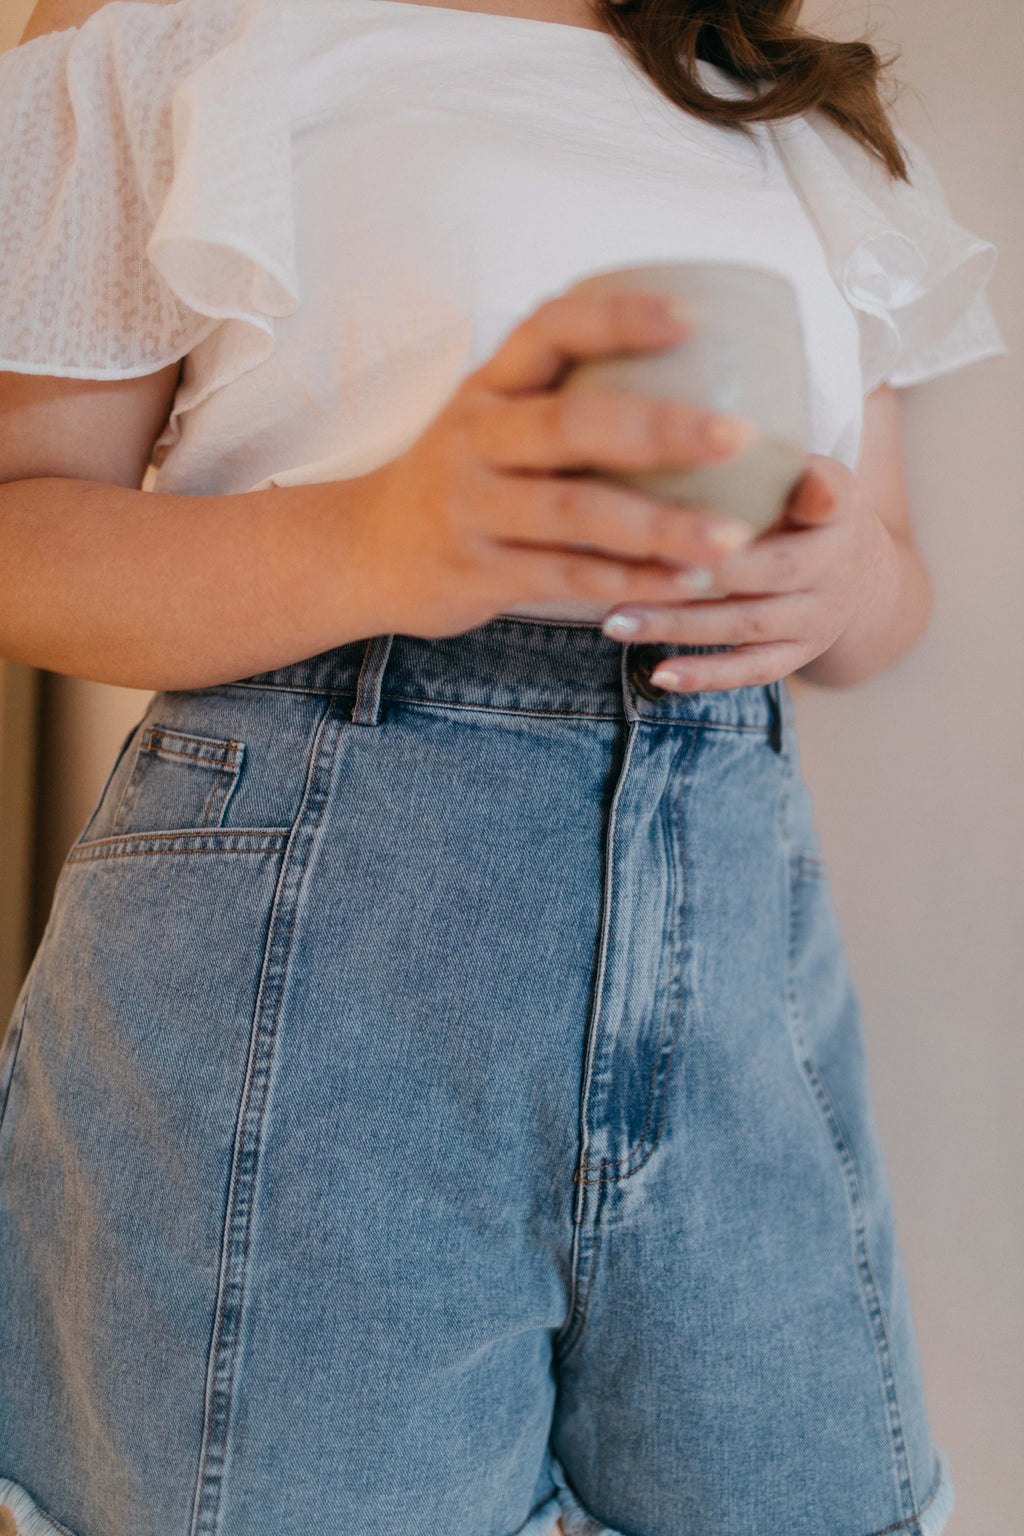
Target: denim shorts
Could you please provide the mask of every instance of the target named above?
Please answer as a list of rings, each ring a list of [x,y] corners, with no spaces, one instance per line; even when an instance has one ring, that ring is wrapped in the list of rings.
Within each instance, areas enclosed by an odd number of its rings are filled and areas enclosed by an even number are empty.
[[[69,855],[0,1060],[0,1532],[39,1536],[549,1536],[560,1516],[570,1536],[938,1536],[953,1506],[946,1456],[930,1439],[911,1306],[869,1094],[862,1026],[804,781],[786,684],[668,695],[649,681],[655,658],[713,647],[621,645],[590,624],[505,615],[452,638],[382,635],[224,686],[159,693],[120,750],[97,806]]]

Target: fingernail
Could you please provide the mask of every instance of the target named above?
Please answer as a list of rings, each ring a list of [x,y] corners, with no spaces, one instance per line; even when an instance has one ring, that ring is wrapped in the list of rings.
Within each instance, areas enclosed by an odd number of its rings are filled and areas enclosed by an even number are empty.
[[[744,418],[732,417],[710,416],[703,425],[703,434],[706,444],[715,452],[732,453],[748,445],[758,434],[758,429],[754,423]]]
[[[750,542],[755,534],[754,528],[745,522],[729,520],[723,520],[706,524],[705,530],[707,538],[714,546],[723,551],[730,552]]]
[[[709,568],[691,567],[682,570],[677,573],[675,580],[679,588],[686,592],[697,593],[708,590],[713,582],[713,573]]]
[[[613,613],[602,622],[602,632],[607,636],[618,639],[626,638],[639,632],[643,624],[643,620],[634,614],[618,613]]]
[[[650,681],[657,686],[670,687],[677,685],[681,679],[681,674],[673,667],[663,664],[659,664],[650,675]]]

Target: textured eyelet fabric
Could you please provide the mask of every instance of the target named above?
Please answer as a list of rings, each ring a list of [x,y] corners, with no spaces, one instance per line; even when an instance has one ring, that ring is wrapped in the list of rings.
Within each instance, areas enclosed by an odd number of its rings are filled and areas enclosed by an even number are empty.
[[[949,1467],[929,1433],[908,1293],[870,1101],[858,1003],[842,947],[785,685],[646,699],[633,685],[634,654],[591,627],[515,617],[439,641],[385,635],[222,687],[158,695],[124,744],[68,861],[0,1057],[0,1496],[19,1536],[426,1536],[549,1536],[560,1514],[571,1536],[939,1536],[953,1503]]]

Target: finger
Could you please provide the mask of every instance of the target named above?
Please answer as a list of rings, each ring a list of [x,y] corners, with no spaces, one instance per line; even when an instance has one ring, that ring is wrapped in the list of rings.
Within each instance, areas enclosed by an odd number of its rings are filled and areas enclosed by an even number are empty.
[[[496,538],[505,543],[525,543],[555,547],[584,546],[633,560],[660,561],[687,567],[684,584],[673,591],[676,597],[690,595],[693,580],[692,567],[708,570],[752,535],[749,526],[672,502],[656,499],[599,477],[531,476],[498,476],[494,476],[487,500],[489,521]]]
[[[819,528],[795,528],[775,534],[763,534],[752,542],[723,558],[714,570],[714,590],[723,594],[771,594],[813,590],[825,581],[836,559],[836,533],[834,528],[826,526]]]
[[[670,658],[660,663],[651,675],[651,682],[670,691],[692,692],[724,690],[749,686],[762,686],[787,676],[811,659],[808,645],[795,642],[781,642],[739,647],[735,651],[700,656],[689,655]]]
[[[645,607],[616,605],[616,612],[604,620],[604,631],[615,638],[637,641],[697,645],[744,645],[794,641],[806,629],[813,600],[804,594],[765,598]],[[640,620],[638,627],[627,627],[612,621],[623,618]]]
[[[786,504],[784,518],[787,523],[802,526],[815,526],[830,521],[835,513],[838,501],[836,492],[816,469],[808,468],[798,482]]]
[[[616,559],[595,551],[490,541],[491,590],[497,602],[584,598],[606,603],[609,609],[617,603],[665,606],[678,600],[677,572],[667,565]]]
[[[570,290],[547,301],[514,328],[491,357],[476,371],[475,378],[486,387],[504,393],[552,388],[572,361],[628,351],[647,351],[681,341],[693,331],[691,323],[672,316],[670,296],[641,291],[596,293]]]
[[[674,399],[649,397],[626,391],[557,391],[527,395],[475,413],[469,428],[477,454],[492,467],[509,470],[550,470],[595,469],[630,472],[667,468],[685,469],[732,456],[756,436],[756,427],[743,419],[723,416]]]

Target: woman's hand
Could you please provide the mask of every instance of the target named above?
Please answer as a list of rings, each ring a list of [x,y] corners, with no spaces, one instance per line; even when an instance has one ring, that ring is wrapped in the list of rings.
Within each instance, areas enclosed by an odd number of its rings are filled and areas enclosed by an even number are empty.
[[[619,640],[736,647],[727,653],[674,657],[659,664],[650,680],[672,691],[711,691],[767,684],[789,675],[829,649],[843,633],[854,616],[884,586],[895,562],[894,542],[886,526],[869,505],[854,474],[833,458],[810,454],[805,471],[777,522],[746,546],[726,556],[713,572],[698,567],[691,571],[691,599],[669,605],[620,604],[604,619],[604,632]],[[616,615],[641,618],[641,626],[627,630]]]
[[[678,345],[692,328],[670,314],[664,296],[648,293],[594,293],[584,288],[574,288],[542,305],[516,327],[486,363],[470,375],[407,451],[364,478],[357,516],[349,509],[338,534],[345,562],[372,582],[374,622],[378,632],[392,630],[429,638],[460,633],[524,602],[592,599],[606,611],[619,602],[662,605],[678,599],[680,566],[716,565],[725,553],[750,540],[751,529],[707,511],[652,497],[606,478],[604,472],[692,466],[731,455],[747,442],[751,428],[684,403],[623,392],[562,392],[559,386],[571,361]],[[730,441],[713,438],[715,425],[741,429]]]

